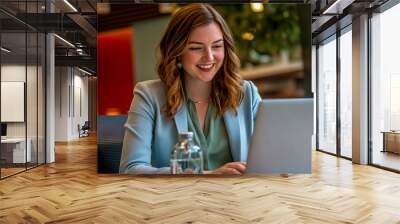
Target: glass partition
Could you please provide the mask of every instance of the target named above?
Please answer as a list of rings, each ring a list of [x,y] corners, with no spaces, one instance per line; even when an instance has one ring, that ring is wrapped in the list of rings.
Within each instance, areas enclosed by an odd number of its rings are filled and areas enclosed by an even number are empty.
[[[14,14],[4,11],[0,11],[0,37],[1,55],[0,59],[1,103],[0,109],[1,113],[1,129],[2,137],[0,147],[0,178],[4,178],[11,175],[21,172],[45,162],[45,71],[44,67],[45,63],[45,35],[31,26],[16,18],[25,15],[25,12],[32,13],[36,13],[43,9],[37,4],[44,1],[19,1],[17,5],[15,2],[5,2],[1,1],[0,7],[8,9],[12,9],[16,10]]]
[[[38,90],[37,86],[38,72],[38,67],[37,65],[38,61],[37,50],[38,52],[37,46],[38,36],[36,32],[27,32],[27,53],[28,51],[27,60],[27,96],[26,100],[27,106],[26,108],[27,112],[27,150],[30,151],[27,166],[28,168],[33,167],[37,165],[37,158],[38,154],[37,151],[38,147],[37,140],[37,136],[38,118],[37,120],[38,112],[37,92]]]
[[[38,101],[37,110],[37,132],[38,130],[37,137],[37,161],[39,165],[45,163],[46,154],[45,149],[45,91],[45,86],[46,88],[45,81],[45,64],[46,56],[45,47],[46,41],[44,33],[38,33],[38,61],[37,68],[38,72],[37,77],[37,103]]]
[[[333,36],[326,41],[320,44],[318,48],[318,109],[318,149],[327,152],[336,154],[336,84],[336,36]]]
[[[26,76],[27,72],[26,59],[26,32],[11,32],[7,33],[3,32],[1,36],[2,55],[1,60],[1,123],[6,126],[6,131],[2,132],[1,149],[2,167],[1,173],[2,177],[8,176],[22,171],[26,169],[26,164],[27,158],[30,158],[30,150],[26,151],[26,107],[25,103],[26,89]]]
[[[379,14],[375,14],[371,19],[371,53],[371,65],[372,69],[371,74],[371,116],[372,164],[373,164],[400,171],[400,77],[400,64],[398,60],[398,54],[400,47],[398,40],[400,37],[400,30],[395,28],[400,20],[400,3],[393,7]]]
[[[340,149],[341,155],[348,158],[352,158],[352,34],[351,25],[344,30],[339,39],[340,41],[340,123],[340,142],[341,144]]]

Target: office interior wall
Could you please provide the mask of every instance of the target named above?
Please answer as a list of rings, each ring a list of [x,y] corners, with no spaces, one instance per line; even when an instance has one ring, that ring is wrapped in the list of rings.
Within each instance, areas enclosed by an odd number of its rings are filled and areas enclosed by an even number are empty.
[[[81,127],[88,118],[88,77],[83,75],[80,71],[72,67],[56,67],[55,72],[56,73],[55,80],[55,122],[56,126],[55,141],[67,141],[79,138],[78,127],[78,123]]]
[[[97,37],[97,69],[98,77],[97,82],[99,90],[98,92],[98,115],[115,116],[120,115],[124,115],[128,113],[133,94],[133,83],[134,77],[132,43],[134,36],[132,27],[131,27],[121,29],[99,33]]]
[[[135,72],[133,63],[134,57],[132,49],[132,45],[134,40],[134,35],[132,27],[100,33],[97,38],[98,60],[98,78],[92,82],[97,82],[98,94],[97,134],[98,154],[98,172],[102,173],[111,172],[118,172],[124,127],[123,125],[126,120],[126,116],[129,110],[133,95],[133,87]]]
[[[74,85],[73,91],[74,89],[73,96],[74,100],[73,105],[72,127],[71,132],[72,138],[79,138],[78,125],[82,126],[85,122],[86,121],[88,121],[88,109],[89,105],[88,98],[88,76],[83,76],[83,75],[80,71],[75,68],[74,69],[74,76],[73,87]]]
[[[55,87],[56,85],[55,92],[55,141],[68,141],[69,125],[68,121],[70,116],[69,105],[70,96],[69,95],[69,88],[70,80],[69,67],[55,67]]]
[[[28,65],[26,69],[24,65],[20,65],[16,64],[12,65],[3,64],[1,67],[2,81],[16,81],[25,82],[25,74],[27,70],[27,80],[26,85],[27,95],[27,108],[29,108],[27,115],[28,133],[36,133],[36,126],[37,115],[36,111],[38,106],[43,108],[43,103],[41,100],[38,105],[36,90],[36,86],[37,82],[36,77],[36,66]],[[25,126],[24,122],[9,122],[7,128],[7,137],[25,137]],[[1,109],[6,109],[5,107]]]
[[[25,82],[5,82],[1,81],[1,108],[7,108],[7,110],[1,110],[1,122],[24,122],[24,113],[25,91]]]

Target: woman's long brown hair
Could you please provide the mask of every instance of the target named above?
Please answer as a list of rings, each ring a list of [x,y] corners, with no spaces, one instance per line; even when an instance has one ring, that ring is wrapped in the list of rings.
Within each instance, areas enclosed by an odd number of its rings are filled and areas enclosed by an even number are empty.
[[[219,115],[222,116],[226,111],[230,110],[237,113],[237,109],[244,95],[243,82],[239,74],[240,61],[235,52],[234,42],[229,28],[223,18],[214,8],[207,4],[190,4],[179,9],[172,17],[159,45],[157,71],[160,78],[165,84],[167,89],[165,110],[167,117],[171,118],[175,115],[179,108],[185,101],[184,81],[183,72],[177,66],[177,60],[185,48],[191,31],[197,27],[209,24],[214,22],[218,24],[223,34],[225,54],[223,64],[212,81],[211,101],[216,107]]]

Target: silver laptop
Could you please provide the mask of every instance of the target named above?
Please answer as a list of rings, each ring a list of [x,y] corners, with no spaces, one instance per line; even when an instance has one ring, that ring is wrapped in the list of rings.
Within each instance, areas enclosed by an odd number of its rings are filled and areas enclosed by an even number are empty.
[[[311,160],[313,125],[313,99],[301,98],[303,99],[290,99],[268,100],[263,100],[260,104],[257,114],[256,121],[253,133],[251,145],[249,149],[246,173],[253,174],[296,173],[311,173]]]

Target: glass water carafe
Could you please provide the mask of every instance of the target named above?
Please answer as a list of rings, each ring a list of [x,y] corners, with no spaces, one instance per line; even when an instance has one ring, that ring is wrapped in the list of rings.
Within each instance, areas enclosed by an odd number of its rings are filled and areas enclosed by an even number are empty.
[[[193,142],[193,132],[183,132],[179,134],[179,141],[174,147],[171,153],[170,165],[171,169],[171,174],[203,174],[203,155],[201,150],[199,146],[195,145]]]

